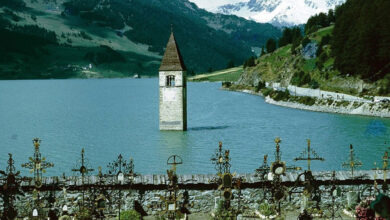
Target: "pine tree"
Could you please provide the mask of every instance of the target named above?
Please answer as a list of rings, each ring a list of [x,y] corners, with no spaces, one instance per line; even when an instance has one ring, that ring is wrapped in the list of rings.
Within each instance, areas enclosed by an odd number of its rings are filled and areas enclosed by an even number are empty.
[[[386,74],[390,72],[390,12],[390,1],[386,0],[376,0],[372,1],[358,0],[348,0],[346,3],[336,9],[335,17],[336,21],[333,33],[332,48],[332,54],[335,58],[335,66],[343,74],[358,75],[365,79],[374,81],[383,78]]]
[[[276,49],[276,41],[274,39],[270,38],[266,43],[266,47],[267,53],[271,53],[275,51]]]
[[[264,46],[262,46],[261,52],[260,56],[262,56],[266,54],[266,52],[264,48]]]

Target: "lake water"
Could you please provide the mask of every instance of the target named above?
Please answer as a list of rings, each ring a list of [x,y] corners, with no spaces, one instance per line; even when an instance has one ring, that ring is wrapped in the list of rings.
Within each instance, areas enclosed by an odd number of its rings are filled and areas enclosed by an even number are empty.
[[[37,137],[42,138],[41,151],[48,161],[55,163],[55,167],[48,169],[47,175],[72,174],[70,170],[77,165],[81,149],[85,148],[87,158],[91,167],[97,169],[98,165],[104,168],[121,153],[126,158],[134,157],[136,172],[144,174],[165,173],[168,168],[166,161],[171,154],[181,155],[184,163],[178,167],[178,173],[215,173],[214,166],[209,160],[221,140],[225,148],[230,149],[232,161],[232,172],[245,173],[253,172],[262,162],[263,155],[268,153],[269,159],[274,160],[274,138],[278,136],[282,139],[281,147],[282,157],[288,164],[306,167],[306,163],[293,161],[306,147],[306,138],[312,139],[312,147],[320,156],[326,158],[324,162],[312,162],[312,170],[342,170],[341,163],[348,158],[350,144],[354,144],[356,155],[364,164],[363,169],[372,169],[375,161],[379,163],[384,152],[390,145],[390,119],[313,112],[287,108],[266,104],[262,97],[220,90],[220,83],[188,83],[188,132],[159,131],[158,122],[158,82],[156,77],[151,79],[101,79],[79,80],[40,80],[0,81],[0,169],[5,170],[8,153],[13,153],[17,170],[29,173],[19,165],[26,162],[33,153],[32,138]]]

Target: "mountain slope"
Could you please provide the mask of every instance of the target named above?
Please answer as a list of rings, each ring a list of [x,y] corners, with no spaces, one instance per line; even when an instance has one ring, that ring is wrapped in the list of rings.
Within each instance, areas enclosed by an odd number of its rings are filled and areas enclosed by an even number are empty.
[[[361,76],[352,74],[344,75],[335,67],[335,59],[332,55],[332,49],[328,38],[333,37],[334,26],[328,26],[306,36],[309,42],[300,44],[296,49],[297,53],[292,53],[292,43],[278,49],[272,53],[267,54],[257,59],[254,67],[245,68],[238,81],[238,85],[253,87],[257,87],[260,82],[278,83],[283,87],[290,85],[327,91],[338,92],[362,97],[367,96],[390,96],[390,73],[374,82],[364,80]],[[316,55],[320,50],[320,56]]]
[[[338,5],[342,4],[346,0],[316,0],[318,1],[310,0],[247,0],[238,3],[223,5],[212,11],[224,14],[232,14],[262,23],[271,23],[276,26],[292,26],[306,23],[309,17],[321,12],[326,12],[330,9],[334,9]]]
[[[17,0],[1,0],[0,11],[0,35],[2,39],[0,43],[0,52],[5,55],[0,60],[0,78],[58,78],[81,77],[114,77],[129,76],[138,73],[155,76],[172,26],[189,72],[203,72],[210,68],[222,70],[231,59],[235,64],[241,64],[257,48],[261,47],[269,37],[279,37],[281,31],[269,24],[260,24],[234,16],[216,15],[199,8],[194,4],[186,0],[174,0],[170,1],[156,0],[128,0],[33,0],[29,1]],[[31,37],[31,29],[39,39],[39,43],[25,47],[24,43]],[[46,33],[54,37],[49,42],[45,37]]]

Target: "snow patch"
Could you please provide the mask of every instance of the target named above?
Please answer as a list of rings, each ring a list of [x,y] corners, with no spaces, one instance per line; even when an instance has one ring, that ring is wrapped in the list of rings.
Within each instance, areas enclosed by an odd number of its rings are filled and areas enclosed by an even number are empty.
[[[307,23],[308,18],[316,14],[323,12],[328,12],[329,9],[333,9],[337,6],[345,2],[345,0],[291,0],[250,0],[248,1],[242,1],[219,6],[217,9],[208,9],[208,10],[219,13],[236,15],[247,19],[262,23],[272,23],[279,26],[289,26]]]

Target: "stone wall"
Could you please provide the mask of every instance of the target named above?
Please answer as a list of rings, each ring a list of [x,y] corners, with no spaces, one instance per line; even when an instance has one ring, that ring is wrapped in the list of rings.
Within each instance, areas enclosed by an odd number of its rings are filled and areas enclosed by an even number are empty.
[[[166,207],[164,201],[160,198],[166,196],[166,190],[159,190],[147,191],[142,194],[142,198],[140,200],[140,191],[132,190],[123,190],[121,196],[122,200],[121,211],[134,209],[134,202],[136,201],[140,203],[144,210],[149,215],[159,215]],[[188,205],[186,206],[191,213],[209,213],[215,211],[218,206],[218,201],[222,200],[221,195],[221,191],[215,190],[179,190],[178,194],[180,197],[179,204],[183,204],[184,199],[183,195],[188,193]],[[269,203],[272,196],[268,193],[264,195],[263,188],[257,189],[245,189],[241,190],[240,195],[238,190],[233,190],[233,197],[231,206],[246,213],[250,213],[258,210],[261,203]],[[294,188],[288,187],[285,196],[280,205],[284,211],[290,211],[299,210],[304,206],[307,199],[302,193],[303,187]],[[51,205],[59,214],[63,206],[67,205],[70,214],[77,213],[79,206],[82,202],[82,194],[69,192],[64,196],[64,192],[56,192],[56,202]],[[348,201],[347,192],[353,190],[362,192],[362,197],[374,196],[374,192],[369,190],[361,191],[366,188],[373,187],[373,185],[361,185],[357,186],[340,186],[342,194],[335,199],[336,205],[340,205],[344,207],[348,206]],[[118,203],[119,199],[117,191],[108,191],[107,205],[105,211],[105,216],[115,216],[118,212]],[[32,205],[26,201],[32,200],[32,194],[27,194],[22,198],[16,201],[16,206],[19,211],[20,216],[24,216],[32,212]],[[323,210],[327,210],[331,206],[332,200],[330,186],[322,186],[320,195],[321,199],[320,206]],[[92,195],[86,194],[84,202],[86,206],[91,203]],[[49,202],[43,201],[44,207],[50,207]],[[48,212],[49,208],[46,208],[45,212]],[[43,192],[40,196],[44,196]]]
[[[127,210],[134,209],[135,200],[139,203],[145,212],[151,215],[157,215],[165,209],[165,203],[161,198],[167,196],[167,175],[141,175],[134,178],[132,182],[121,184],[117,183],[114,177],[101,177],[91,176],[86,178],[83,185],[81,177],[72,177],[62,178],[54,177],[44,178],[43,185],[39,190],[34,192],[33,182],[29,181],[22,182],[23,195],[16,196],[16,207],[21,217],[31,213],[35,203],[33,198],[40,198],[43,209],[46,213],[50,209],[54,209],[59,213],[66,204],[70,213],[76,213],[83,200],[84,191],[84,205],[93,205],[100,194],[105,195],[107,204],[105,210],[107,216],[115,216],[118,212],[119,202],[121,202],[121,210]],[[355,171],[354,175],[358,179],[352,179],[349,171],[336,171],[336,179],[331,179],[332,172],[313,172],[319,187],[319,194],[321,198],[320,206],[325,210],[331,203],[331,188],[333,184],[337,185],[343,193],[335,199],[338,205],[348,205],[347,192],[353,190],[361,192],[364,197],[375,194],[372,190],[375,178],[380,185],[384,173],[380,171]],[[217,175],[178,175],[178,182],[180,201],[182,205],[186,199],[188,203],[187,207],[191,213],[210,213],[216,208],[222,192],[215,182]],[[270,193],[264,194],[273,182],[261,180],[253,174],[241,174],[234,177],[243,179],[241,190],[233,189],[232,207],[247,212],[258,210],[260,203],[268,202],[271,197]],[[303,175],[297,182],[298,176],[301,172],[290,172],[282,177],[282,185],[286,187],[286,194],[281,206],[285,210],[296,210],[302,207],[302,202],[307,200],[303,195]],[[51,194],[55,198],[54,202],[49,199]]]

